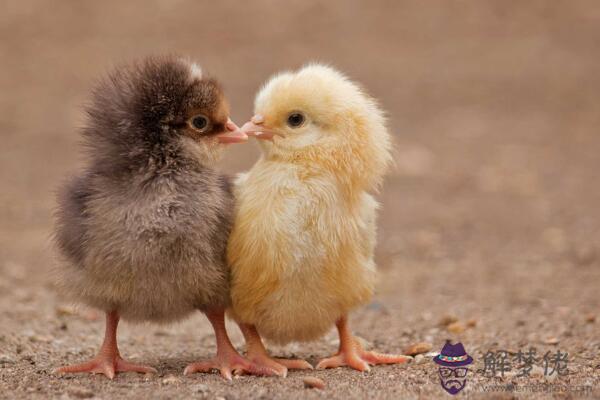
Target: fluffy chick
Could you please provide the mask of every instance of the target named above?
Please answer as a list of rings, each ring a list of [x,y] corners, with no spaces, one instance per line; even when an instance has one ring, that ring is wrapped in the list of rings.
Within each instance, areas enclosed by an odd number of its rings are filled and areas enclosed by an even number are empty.
[[[229,109],[218,81],[204,75],[196,64],[172,57],[156,57],[118,68],[97,86],[87,111],[87,122],[82,132],[86,148],[87,162],[82,172],[62,188],[59,195],[55,234],[56,242],[65,262],[59,268],[58,283],[63,292],[74,300],[102,310],[106,313],[106,330],[104,342],[97,356],[87,363],[59,368],[58,372],[85,372],[102,373],[111,378],[119,371],[152,372],[153,368],[129,363],[121,358],[116,341],[116,329],[120,317],[134,321],[169,322],[183,318],[198,309],[206,314],[214,328],[217,340],[217,358],[188,366],[186,373],[217,368],[228,379],[234,369],[257,372],[232,346],[225,331],[223,310],[229,305],[229,273],[225,253],[232,220],[233,200],[230,182],[213,167],[226,143],[243,142],[248,138],[229,118]]]
[[[249,359],[285,374],[288,368],[309,368],[309,364],[299,360],[270,359],[259,336],[281,343],[312,340],[320,337],[336,323],[340,337],[339,351],[334,357],[321,361],[317,367],[324,368],[346,365],[362,371],[370,369],[368,364],[404,362],[409,358],[364,351],[347,326],[347,315],[353,309],[369,301],[373,293],[375,280],[375,266],[373,258],[377,201],[368,193],[378,189],[390,160],[390,140],[382,112],[374,101],[355,84],[334,69],[319,65],[310,65],[294,73],[283,73],[271,79],[258,94],[255,101],[255,116],[241,130],[262,140],[263,155],[250,171],[238,178],[235,189],[237,201],[235,221],[228,247],[228,257],[232,270],[232,317],[239,323],[247,342]]]

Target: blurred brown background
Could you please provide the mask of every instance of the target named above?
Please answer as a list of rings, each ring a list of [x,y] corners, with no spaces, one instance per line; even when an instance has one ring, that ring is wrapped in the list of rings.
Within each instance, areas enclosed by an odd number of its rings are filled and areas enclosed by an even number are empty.
[[[195,392],[203,396],[254,397],[318,396],[301,388],[301,373],[282,381],[243,377],[230,387],[215,376],[179,377],[185,361],[208,356],[213,351],[211,333],[201,316],[174,327],[122,326],[123,351],[160,367],[160,378],[120,377],[121,385],[111,385],[100,377],[57,378],[48,374],[52,367],[91,356],[99,342],[103,324],[65,311],[49,285],[46,273],[54,260],[49,239],[55,187],[79,164],[77,128],[82,124],[82,107],[95,80],[111,67],[143,55],[169,53],[189,56],[224,82],[235,121],[241,123],[251,116],[254,92],[271,74],[312,61],[328,62],[363,84],[387,110],[396,145],[396,164],[383,190],[378,262],[383,280],[375,303],[357,312],[354,329],[381,350],[396,351],[415,341],[428,341],[438,350],[446,338],[461,340],[478,361],[489,348],[537,347],[570,351],[573,361],[568,382],[598,386],[599,338],[596,317],[600,303],[600,215],[600,134],[600,3],[593,1],[183,1],[2,1],[0,16],[0,368],[0,389],[15,391],[13,396],[57,396],[87,390],[102,396],[145,396],[186,397]],[[329,383],[329,396],[347,398],[368,393],[375,397],[440,396],[434,364],[376,368],[368,377],[346,369],[317,373]],[[249,168],[258,156],[257,145],[233,146],[222,167],[231,173]],[[335,349],[335,334],[319,342],[278,349],[280,355],[294,353],[314,361]],[[444,315],[477,322],[475,327],[453,333],[437,323]],[[477,397],[480,378],[467,389]],[[241,343],[236,329],[231,329],[237,345]],[[207,392],[193,390],[207,382]],[[163,382],[172,374],[175,384]]]

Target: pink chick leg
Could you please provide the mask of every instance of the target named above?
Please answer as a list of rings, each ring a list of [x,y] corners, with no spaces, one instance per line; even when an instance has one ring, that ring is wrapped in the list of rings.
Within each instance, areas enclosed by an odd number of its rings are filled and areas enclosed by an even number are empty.
[[[317,369],[333,368],[343,366],[347,366],[360,371],[370,371],[369,364],[373,365],[380,364],[396,364],[408,362],[412,357],[400,355],[383,354],[364,350],[356,338],[351,333],[349,329],[346,316],[342,316],[336,324],[339,333],[340,341],[339,351],[332,357],[321,360],[317,365]]]
[[[216,310],[210,310],[205,313],[214,329],[217,343],[217,355],[210,360],[192,363],[185,368],[184,374],[187,375],[197,372],[208,372],[216,368],[226,380],[232,380],[232,373],[240,374],[245,373],[256,375],[273,375],[276,373],[272,369],[261,366],[251,362],[241,356],[233,346],[226,332],[224,316],[224,310],[220,309]]]
[[[97,355],[90,361],[79,364],[62,367],[55,370],[58,373],[79,373],[83,372],[103,374],[112,380],[117,372],[157,373],[157,371],[153,368],[146,366],[131,363],[123,359],[120,355],[117,344],[116,333],[119,320],[119,316],[117,311],[106,313],[106,328],[104,341]]]

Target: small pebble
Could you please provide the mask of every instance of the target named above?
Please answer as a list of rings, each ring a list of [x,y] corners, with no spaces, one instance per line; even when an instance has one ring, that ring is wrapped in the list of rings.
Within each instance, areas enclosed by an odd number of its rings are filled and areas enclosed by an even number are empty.
[[[303,379],[304,387],[307,388],[325,389],[325,382],[322,380],[318,378],[314,377],[306,377],[304,378]]]
[[[55,312],[57,316],[69,316],[76,315],[77,311],[75,307],[67,305],[60,305],[62,306],[58,306],[55,308]]]
[[[5,364],[10,364],[15,363],[15,360],[11,357],[10,356],[5,354],[1,354],[0,357],[0,365]]]
[[[544,340],[545,345],[546,344],[553,345],[557,345],[559,343],[559,339],[555,337],[549,337]]]
[[[176,384],[180,382],[180,379],[172,375],[169,375],[162,380],[162,384],[167,385]]]
[[[596,316],[592,314],[590,314],[585,317],[585,321],[588,323],[594,323],[596,320]]]
[[[21,356],[21,360],[24,361],[28,362],[32,365],[35,365],[35,361],[32,354],[24,354]]]
[[[412,345],[404,349],[403,353],[407,355],[414,356],[418,354],[421,354],[429,352],[432,348],[432,344],[430,343],[424,342],[420,342]]]
[[[452,315],[445,315],[440,319],[439,324],[441,326],[447,326],[458,321],[458,318]]]
[[[50,343],[52,341],[52,337],[48,336],[38,335],[33,335],[29,337],[29,340],[32,342],[46,343]]]
[[[451,333],[457,334],[461,333],[465,331],[465,327],[459,322],[457,321],[447,325],[446,329]]]
[[[475,319],[471,319],[466,322],[466,326],[469,328],[473,328],[476,327],[477,323],[477,320]]]

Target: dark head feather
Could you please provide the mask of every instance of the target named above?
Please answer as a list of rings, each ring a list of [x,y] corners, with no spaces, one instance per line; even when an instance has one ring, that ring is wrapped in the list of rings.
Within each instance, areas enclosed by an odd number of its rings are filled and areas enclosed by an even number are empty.
[[[138,169],[148,162],[154,165],[172,161],[186,153],[182,151],[182,139],[187,137],[197,140],[210,137],[210,134],[221,133],[228,116],[228,111],[221,87],[216,80],[199,76],[195,71],[197,67],[185,60],[173,57],[149,57],[138,62],[117,68],[98,84],[93,92],[92,100],[87,109],[88,120],[82,134],[90,155],[97,165],[102,164],[114,171],[128,167]],[[187,126],[188,119],[197,112],[210,116],[213,121],[212,130],[201,136]]]

